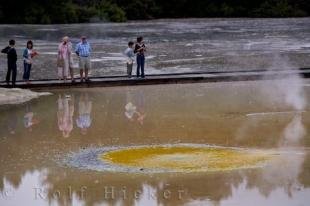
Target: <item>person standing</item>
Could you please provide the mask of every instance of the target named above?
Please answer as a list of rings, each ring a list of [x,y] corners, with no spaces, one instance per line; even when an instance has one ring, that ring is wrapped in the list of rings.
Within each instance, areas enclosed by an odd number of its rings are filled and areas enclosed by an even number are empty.
[[[144,43],[143,42],[143,37],[138,37],[137,39],[137,43],[136,43],[134,52],[137,56],[137,73],[137,77],[140,77],[140,70],[141,72],[141,78],[144,78],[145,76],[144,69],[145,61],[145,57],[146,47]]]
[[[28,41],[25,49],[23,53],[24,63],[24,69],[23,80],[28,84],[30,83],[29,78],[30,80],[30,76],[31,68],[33,63],[33,59],[37,54],[37,52],[33,50],[33,43],[32,41]]]
[[[11,73],[12,75],[12,84],[13,88],[15,86],[17,71],[17,64],[16,66],[17,59],[17,55],[15,47],[15,40],[10,40],[9,42],[9,46],[5,47],[7,48],[2,49],[1,53],[3,53],[7,54],[7,60],[8,68],[6,77],[6,81],[7,85],[9,85],[11,77]]]
[[[90,82],[88,75],[91,68],[90,53],[91,55],[91,47],[87,40],[85,36],[82,36],[81,38],[81,42],[79,42],[76,46],[76,47],[75,51],[79,58],[80,77],[82,79],[79,81],[83,82],[83,72],[85,75],[85,80],[86,82]]]
[[[66,81],[68,76],[69,76],[69,70],[72,82],[76,81],[74,79],[73,69],[72,64],[73,66],[72,53],[72,45],[70,41],[69,42],[69,37],[65,36],[60,44],[58,48],[58,57],[57,62],[58,70],[58,74],[60,81],[62,78],[65,82]]]
[[[133,46],[134,48],[134,44],[131,40],[128,44],[128,48],[124,51],[124,53],[127,59],[126,63],[127,67],[127,74],[130,79],[132,75],[132,71],[134,59],[135,56]]]

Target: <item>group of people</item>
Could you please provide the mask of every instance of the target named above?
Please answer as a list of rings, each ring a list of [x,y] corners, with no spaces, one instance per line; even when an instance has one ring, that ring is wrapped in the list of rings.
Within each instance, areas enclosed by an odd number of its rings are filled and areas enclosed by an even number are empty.
[[[6,79],[7,84],[9,84],[12,77],[12,85],[15,86],[16,79],[17,73],[17,63],[16,65],[17,59],[17,53],[15,47],[15,40],[10,40],[9,42],[9,46],[5,47],[1,52],[7,54],[7,60],[8,68],[7,72]],[[38,53],[34,50],[33,49],[33,43],[32,41],[28,41],[26,45],[26,47],[23,52],[24,67],[23,80],[28,83],[29,83],[31,67],[32,67],[33,59]]]
[[[72,83],[73,82],[75,82],[74,75],[73,59],[72,54],[72,44],[69,39],[69,37],[65,36],[60,44],[59,43],[58,49],[57,62],[58,72],[58,76],[60,80],[64,80],[65,82],[68,78],[70,73]],[[78,57],[79,57],[80,79],[81,82],[85,81],[86,82],[90,82],[89,77],[88,75],[91,68],[91,64],[90,57],[92,49],[85,36],[82,36],[80,42],[76,45],[75,52]]]
[[[74,67],[72,51],[73,49],[69,37],[65,36],[62,40],[58,47],[57,62],[58,74],[59,80],[67,81],[70,78],[73,84],[75,82],[74,73]],[[144,67],[145,63],[145,57],[146,47],[143,41],[143,37],[138,37],[136,43],[130,41],[128,44],[128,48],[123,52],[126,57],[126,62],[127,74],[130,79],[132,77],[132,73],[133,67],[135,60],[137,65],[136,76],[143,78],[145,77]],[[74,53],[78,56],[79,61],[80,77],[80,82],[90,82],[89,75],[89,71],[91,68],[91,61],[90,57],[92,50],[90,45],[87,40],[86,36],[82,36],[80,42],[76,45]],[[4,48],[1,52],[7,55],[7,61],[8,67],[7,71],[6,80],[7,85],[10,85],[11,81],[13,87],[15,86],[17,73],[17,53],[15,47],[15,40],[10,40],[8,46]],[[37,51],[33,49],[33,41],[28,41],[25,48],[23,52],[23,62],[24,68],[23,79],[28,85],[30,82],[30,75],[33,62],[33,59],[38,55]]]
[[[129,78],[132,76],[133,62],[134,64],[135,56],[136,58],[137,65],[136,76],[139,77],[144,78],[145,76],[144,69],[145,61],[145,57],[146,47],[143,41],[143,37],[138,37],[135,45],[134,42],[130,41],[128,44],[128,48],[126,49],[124,53],[127,58],[127,74]]]

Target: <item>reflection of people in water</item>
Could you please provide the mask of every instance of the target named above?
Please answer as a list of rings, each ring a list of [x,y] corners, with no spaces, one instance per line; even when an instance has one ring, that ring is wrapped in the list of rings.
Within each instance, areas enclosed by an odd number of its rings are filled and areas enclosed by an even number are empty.
[[[138,118],[137,116],[137,121],[142,125],[144,124],[144,120],[146,116],[145,105],[145,100],[143,91],[138,91],[136,99],[137,99],[137,112]]]
[[[69,137],[71,132],[73,129],[73,124],[74,104],[74,96],[72,95],[63,95],[65,96],[59,95],[58,102],[58,111],[57,115],[58,119],[58,126],[63,135],[63,137],[67,138]]]
[[[88,127],[89,128],[90,128],[92,121],[91,117],[92,105],[92,101],[90,101],[90,100],[87,93],[82,93],[84,94],[81,94],[79,99],[78,108],[79,115],[76,121],[77,126],[81,129],[81,133],[84,135],[87,134]]]
[[[125,115],[130,121],[134,121],[134,116],[137,112],[137,109],[135,105],[134,106],[132,102],[128,102],[125,106]]]
[[[35,114],[31,111],[31,108],[29,104],[27,104],[26,107],[26,114],[24,116],[24,127],[30,131],[28,132],[31,132],[34,125],[39,124],[39,120],[35,118]]]
[[[16,134],[16,130],[18,121],[18,117],[16,111],[12,111],[12,113],[8,118],[7,126],[9,134],[14,135]]]
[[[138,91],[132,100],[132,96],[130,92],[127,92],[127,103],[125,106],[125,115],[128,120],[132,121],[136,121],[140,124],[142,125],[144,124],[144,120],[146,116],[145,108],[145,104],[144,95],[142,91]]]

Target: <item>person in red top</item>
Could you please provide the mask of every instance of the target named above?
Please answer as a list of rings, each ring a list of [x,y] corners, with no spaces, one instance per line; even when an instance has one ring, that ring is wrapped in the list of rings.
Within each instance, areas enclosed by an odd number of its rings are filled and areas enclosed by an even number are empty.
[[[24,67],[23,80],[28,84],[30,83],[29,78],[30,80],[30,74],[33,62],[33,58],[39,54],[33,49],[33,42],[30,40],[29,40],[26,45],[26,49],[25,47],[23,54],[24,62]]]

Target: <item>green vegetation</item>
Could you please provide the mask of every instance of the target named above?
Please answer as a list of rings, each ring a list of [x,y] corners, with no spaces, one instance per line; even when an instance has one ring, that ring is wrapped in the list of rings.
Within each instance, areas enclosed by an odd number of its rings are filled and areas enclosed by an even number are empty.
[[[207,17],[299,17],[310,16],[310,0],[218,0],[66,0],[30,0],[24,1],[14,0],[0,1],[0,23],[36,23],[40,24],[59,23],[72,23],[96,21],[104,21],[123,22],[127,20],[165,18]]]

